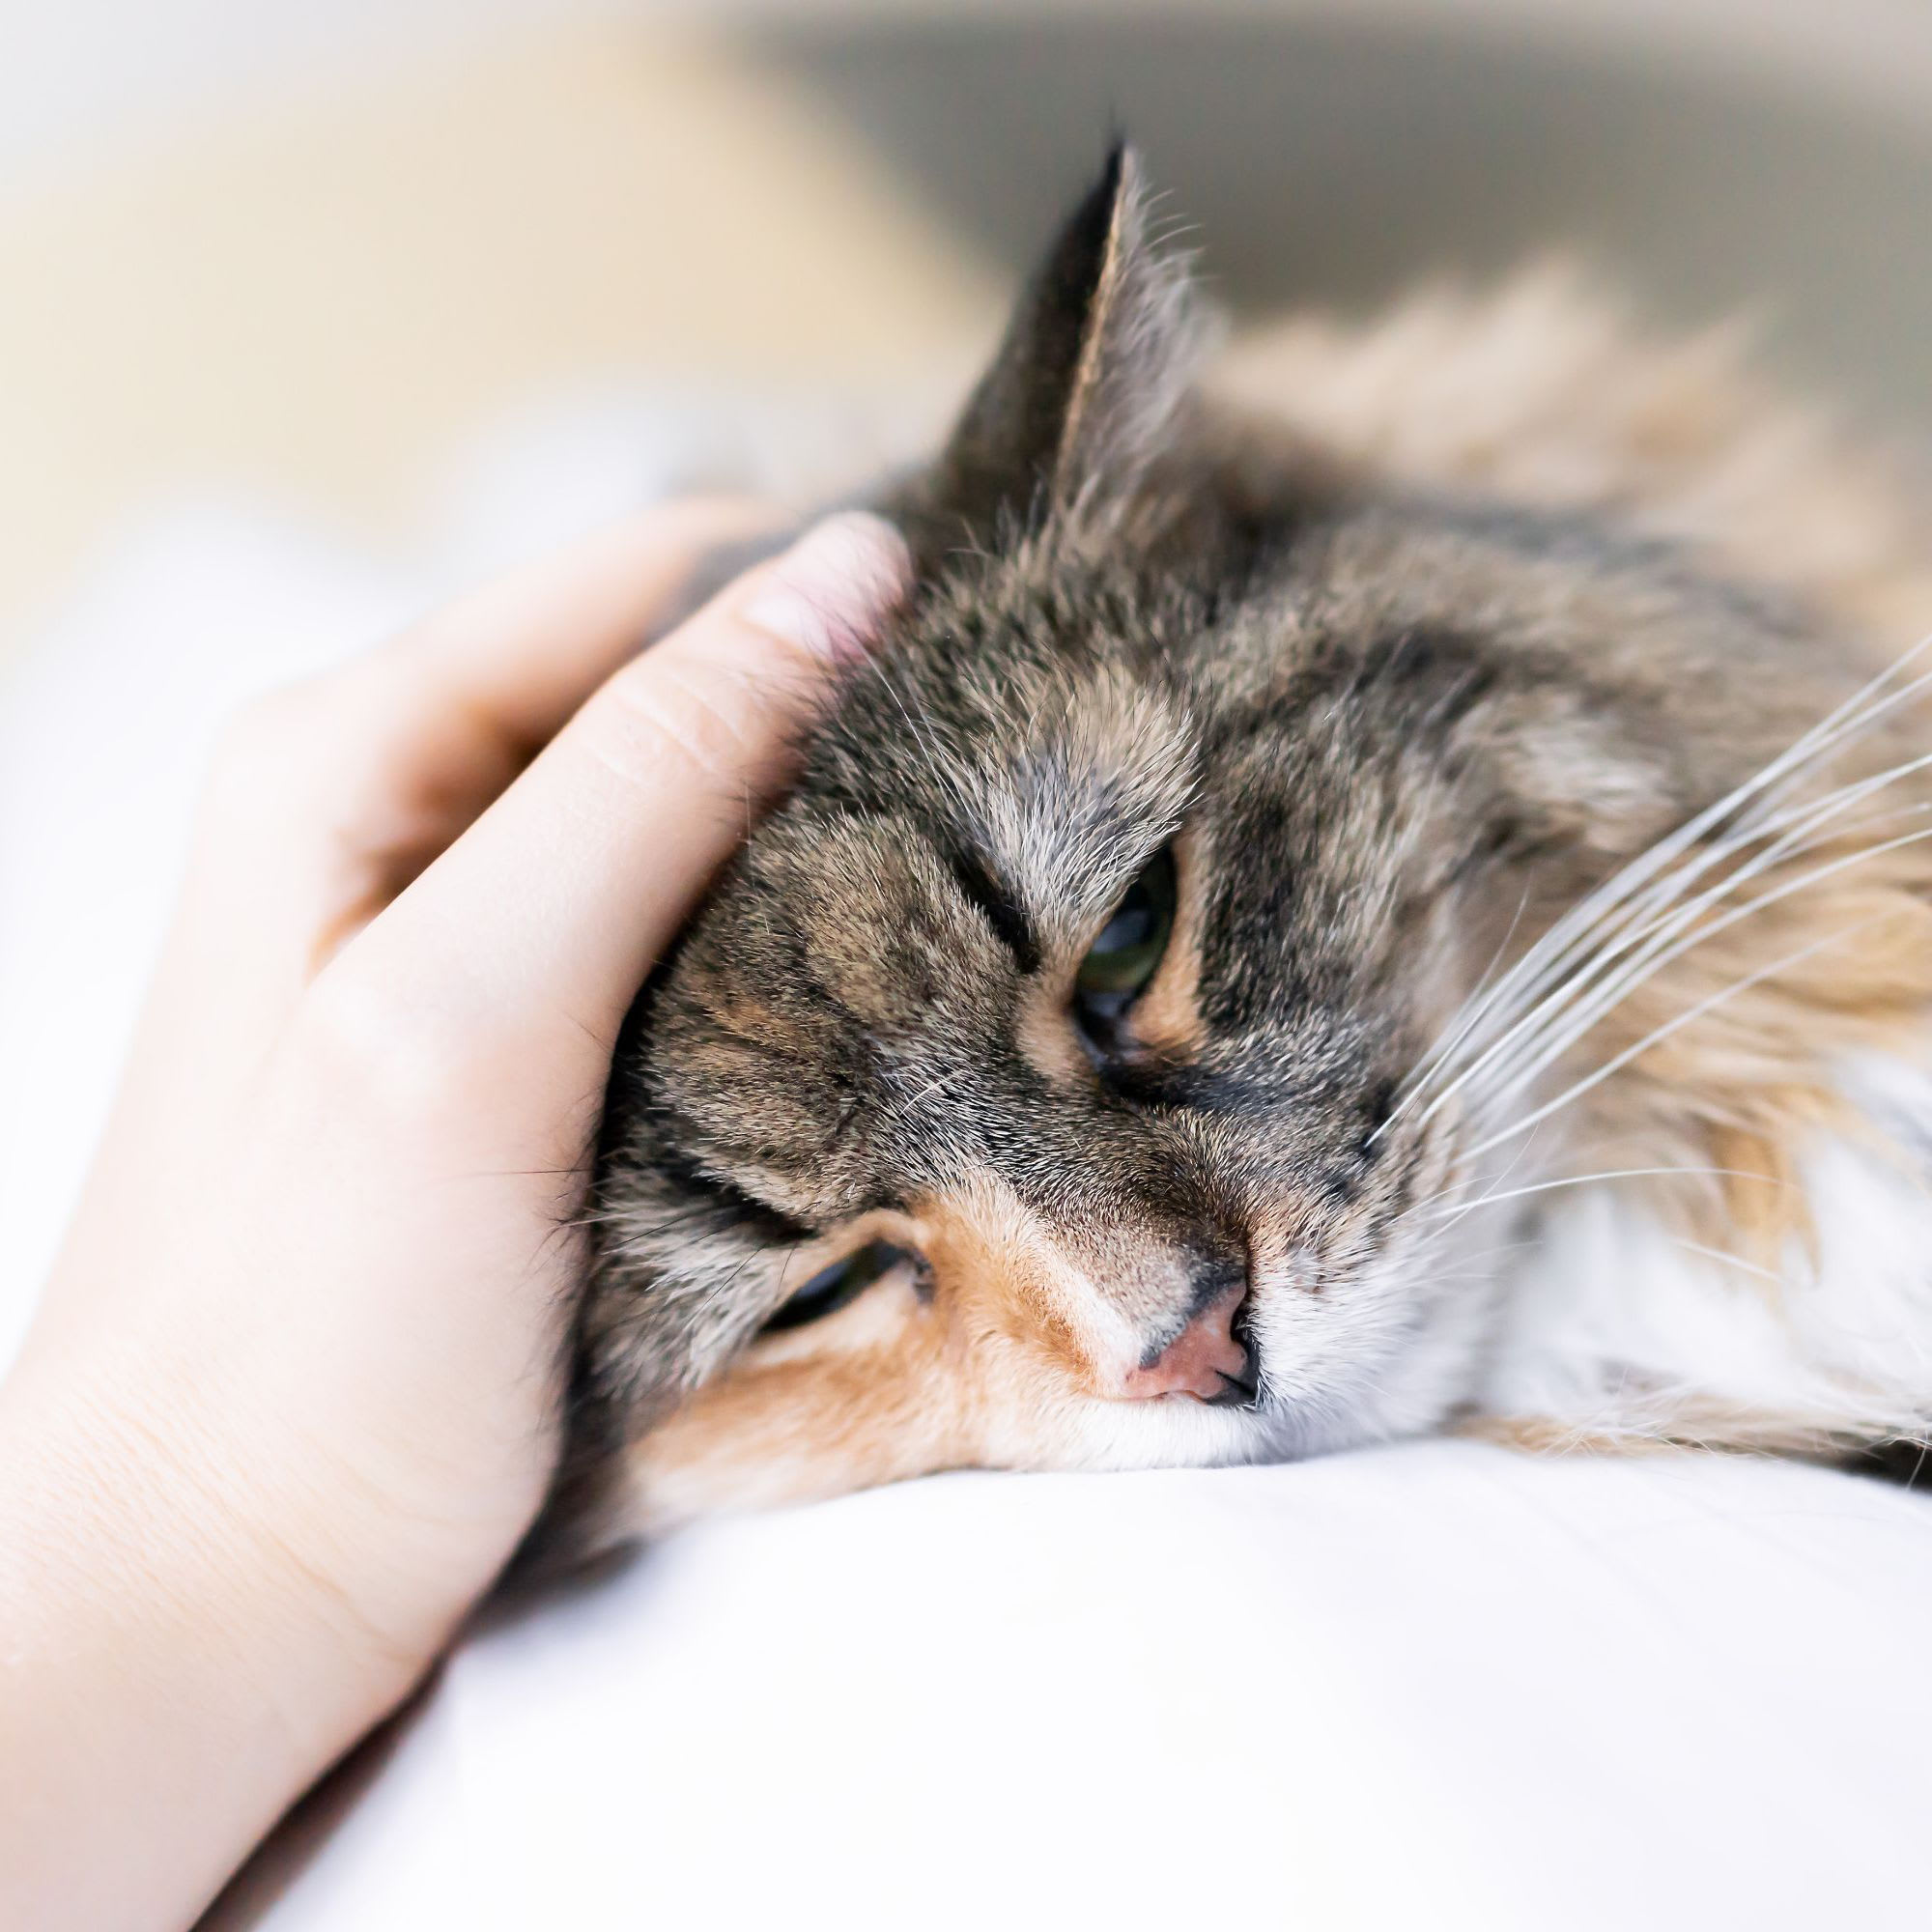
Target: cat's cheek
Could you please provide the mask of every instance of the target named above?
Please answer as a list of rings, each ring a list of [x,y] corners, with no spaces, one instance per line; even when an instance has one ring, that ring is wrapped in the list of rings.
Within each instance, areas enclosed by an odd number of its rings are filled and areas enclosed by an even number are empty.
[[[696,1394],[634,1446],[627,1470],[631,1519],[645,1534],[656,1534],[704,1515],[818,1500],[975,1461],[964,1394],[946,1371],[943,1350],[913,1321],[895,1339],[854,1350],[802,1353],[757,1365],[742,1363]]]

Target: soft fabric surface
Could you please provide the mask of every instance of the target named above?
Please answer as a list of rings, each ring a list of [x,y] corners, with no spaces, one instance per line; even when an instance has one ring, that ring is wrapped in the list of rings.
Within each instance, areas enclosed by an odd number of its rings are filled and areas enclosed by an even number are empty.
[[[1267,1926],[1400,1928],[1818,1927],[1917,1922],[1932,1877],[1924,1822],[1932,1535],[1913,1498],[1806,1469],[1714,1463],[1539,1463],[1492,1448],[1433,1443],[1275,1469],[1094,1477],[953,1477],[687,1534],[576,1600],[493,1632],[459,1656],[373,1804],[420,1810],[403,1858],[460,1873],[470,1919],[476,1925],[1166,1925],[1223,1915]],[[379,1910],[398,1850],[373,1828],[360,1871],[317,1869],[288,1902],[287,1926],[397,1924]]]
[[[1200,1916],[1311,1928],[1847,1927],[1921,1922],[1932,1895],[1925,1737],[1932,1734],[1932,1504],[1854,1479],[1798,1467],[1698,1460],[1536,1463],[1494,1449],[1437,1442],[1277,1469],[1074,1478],[955,1477],[685,1534],[611,1578],[481,1632],[451,1663],[369,1785],[286,1884],[254,1886],[227,1916],[279,1931],[740,1925],[1153,1925]],[[96,1130],[173,877],[199,757],[233,698],[380,634],[485,556],[526,545],[611,445],[604,433],[509,467],[531,487],[472,498],[422,568],[387,569],[252,508],[184,509],[106,561],[12,683],[0,731],[0,1357],[18,1331]],[[566,498],[579,517],[677,472],[675,456]]]

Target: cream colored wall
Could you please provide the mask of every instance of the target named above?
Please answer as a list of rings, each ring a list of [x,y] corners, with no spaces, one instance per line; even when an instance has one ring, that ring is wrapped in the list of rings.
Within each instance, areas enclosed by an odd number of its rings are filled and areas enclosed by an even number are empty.
[[[0,208],[0,653],[123,522],[161,496],[203,482],[263,487],[355,532],[405,537],[427,481],[476,426],[547,390],[614,371],[851,381],[965,366],[998,322],[1004,277],[940,239],[825,115],[738,65],[720,43],[673,29],[583,25],[511,38],[359,85],[338,80],[295,102],[201,123],[191,134],[103,156]]]
[[[407,539],[428,484],[477,428],[531,398],[609,374],[845,382],[961,381],[997,324],[1007,277],[938,232],[826,108],[668,15],[702,4],[736,16],[942,14],[965,0],[0,0],[0,657],[125,523],[159,497],[203,484],[261,489],[373,540]],[[1392,29],[1426,20],[1510,42],[1634,49],[1663,65],[1744,75],[1829,111],[1922,127],[1932,92],[1932,6],[1925,0],[1168,0],[1174,14],[1264,14]],[[971,0],[975,12],[1098,14],[1117,0]]]

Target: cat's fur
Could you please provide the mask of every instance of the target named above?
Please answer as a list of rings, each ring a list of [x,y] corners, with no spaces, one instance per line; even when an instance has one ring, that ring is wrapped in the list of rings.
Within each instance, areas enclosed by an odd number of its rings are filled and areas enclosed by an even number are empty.
[[[716,1507],[826,1493],[946,1466],[1094,1467],[1264,1460],[1456,1425],[1544,1442],[1692,1440],[1822,1452],[1917,1434],[1932,1414],[1931,1076],[1932,848],[1913,841],[1928,788],[1911,770],[1805,820],[1806,803],[1914,758],[1929,736],[1911,703],[1845,723],[1772,786],[1748,788],[1932,620],[1932,589],[1884,469],[1748,385],[1724,341],[1648,345],[1558,275],[1529,276],[1487,301],[1433,297],[1359,332],[1293,322],[1209,366],[1184,267],[1153,242],[1132,154],[1120,153],[1066,225],[943,456],[886,498],[921,563],[915,597],[816,728],[797,792],[761,825],[639,1000],[614,1073],[590,1211],[595,1265],[581,1328],[569,1461],[544,1534],[582,1547]],[[1079,958],[1149,856],[1175,840],[1179,918],[1158,975],[1109,1049],[1085,1046],[1066,1007]],[[1148,1369],[1205,1308],[1258,1351],[1259,1399],[1239,1406],[1150,1389]],[[791,1289],[847,1249],[880,1237],[922,1256],[822,1322],[758,1336]],[[1613,1169],[1627,1179],[1531,1192]]]

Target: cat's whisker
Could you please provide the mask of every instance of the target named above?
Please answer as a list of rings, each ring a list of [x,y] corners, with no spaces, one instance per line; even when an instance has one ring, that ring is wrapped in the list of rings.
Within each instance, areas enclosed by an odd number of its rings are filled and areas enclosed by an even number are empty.
[[[1478,1005],[1514,939],[1528,904],[1529,893],[1525,887],[1504,936],[1495,949],[1470,996],[1437,1034],[1437,1042],[1425,1055],[1410,1079],[1425,1082],[1436,1067],[1447,1063],[1469,1032],[1479,1021]]]
[[[1455,1204],[1454,1197],[1464,1195],[1471,1186],[1482,1187],[1506,1178],[1523,1156],[1520,1150],[1500,1174],[1487,1177],[1464,1173],[1407,1205],[1395,1218],[1394,1225],[1400,1227],[1428,1213],[1430,1209],[1439,1208],[1445,1203]]]
[[[1776,834],[1803,832],[1836,815],[1838,811],[1931,765],[1932,754],[1916,756],[1834,788],[1770,818],[1737,830],[1713,842],[1708,850],[1719,860],[1747,850]]]
[[[1456,1268],[1431,1273],[1430,1280],[1433,1285],[1468,1281],[1489,1285],[1493,1282],[1493,1264],[1504,1256],[1535,1249],[1541,1245],[1537,1239],[1526,1239],[1513,1242],[1494,1244],[1459,1257],[1465,1264]]]
[[[1442,1218],[1453,1222],[1483,1208],[1562,1189],[1630,1179],[1650,1178],[1723,1178],[1747,1179],[1782,1187],[1791,1185],[1777,1178],[1753,1171],[1711,1166],[1667,1165],[1608,1170],[1552,1179],[1505,1190],[1488,1193],[1475,1200],[1443,1209]]]
[[[1539,1025],[1519,1041],[1513,1057],[1492,1071],[1496,1093],[1514,1093],[1546,1067],[1653,976],[1730,925],[1799,890],[1873,856],[1916,842],[1929,835],[1922,833],[1880,842],[1755,899],[1678,940],[1705,911],[1761,867],[1751,867],[1683,913],[1649,928],[1641,947],[1617,973],[1598,981],[1587,1000],[1577,1003],[1583,984],[1569,990],[1572,995],[1537,1016]],[[1835,838],[1806,842],[1784,856],[1798,859],[1838,842]],[[1557,1026],[1567,1006],[1575,1008],[1560,1035]],[[1886,816],[1923,816],[1930,807]]]
[[[1456,1177],[1406,1207],[1395,1218],[1394,1226],[1403,1227],[1456,1195],[1463,1193],[1471,1187],[1486,1189],[1506,1182],[1532,1151],[1535,1137],[1532,1133],[1509,1157],[1498,1171],[1487,1174],[1473,1172],[1471,1155],[1466,1152],[1458,1154],[1455,1172]]]
[[[1601,938],[1604,923],[1698,840],[1750,802],[1870,724],[1889,709],[1932,686],[1932,670],[1887,695],[1885,687],[1932,647],[1930,632],[1754,775],[1632,861],[1559,919],[1486,996],[1471,996],[1472,1012],[1458,1033],[1461,1038],[1473,1033],[1503,999],[1514,995],[1520,1003],[1534,998],[1577,952]],[[1418,1075],[1376,1138],[1426,1092],[1429,1078]],[[1757,822],[1747,818],[1728,836],[1751,836]],[[1448,1070],[1438,1063],[1426,1068],[1428,1076]]]
[[[1785,1286],[1785,1278],[1774,1270],[1748,1262],[1727,1251],[1691,1240],[1686,1237],[1672,1236],[1667,1237],[1673,1245],[1753,1276],[1779,1287]]]
[[[1753,987],[1832,948],[1842,944],[1878,922],[1876,915],[1827,935],[1736,980],[1654,1029],[1588,1075],[1509,1127],[1478,1144],[1470,1152],[1473,1158],[1546,1121],[1669,1037]]]
[[[1646,927],[1623,937],[1523,1017],[1512,1031],[1513,1049],[1490,1073],[1498,1091],[1512,1091],[1520,1084],[1511,1070],[1536,1052],[1539,1037],[1548,1038],[1565,1009],[1591,993],[1587,1007],[1598,1018],[1650,974],[1637,970],[1649,964],[1653,971],[1755,909],[1786,895],[1774,892],[1724,917],[1673,949],[1669,942],[1695,923],[1702,914],[1778,863],[1829,847],[1849,836],[1846,827],[1823,838],[1793,843],[1799,832],[1811,830],[1832,813],[1821,812],[1685,905],[1660,918]],[[1844,864],[1916,841],[1910,837],[1862,847]],[[1923,816],[1930,808],[1920,805],[1881,816],[1877,822],[1908,816]],[[1789,891],[1819,880],[1840,867],[1825,867],[1792,884]],[[1602,980],[1596,977],[1635,948],[1619,972]],[[1932,761],[1925,758],[1899,770],[1914,769]]]
[[[1819,883],[1899,849],[1932,838],[1931,827],[1870,845],[1805,873],[1749,900],[1668,945],[1651,956],[1640,955],[1615,976],[1565,1029],[1552,1035],[1525,1063],[1517,1064],[1502,1091],[1516,1093],[1562,1057],[1622,1003],[1664,968],[1735,924]]]
[[[1772,845],[1685,906],[1665,911],[1649,925],[1632,931],[1627,923],[1610,932],[1600,952],[1582,959],[1570,978],[1553,986],[1486,1048],[1422,1115],[1423,1122],[1467,1080],[1487,1074],[1493,1080],[1501,1075],[1497,1063],[1534,1049],[1536,1031],[1546,1028],[1613,962],[1635,947],[1640,959],[1654,954],[1658,946],[1691,923],[1711,905],[1781,860],[1813,848],[1793,842],[1801,836],[1887,785],[1932,765],[1932,755],[1915,758],[1845,786],[1776,821],[1787,829]],[[1768,825],[1749,835],[1734,835],[1673,876],[1677,895],[1693,879],[1772,829]],[[1866,849],[1875,854],[1913,841],[1908,838]],[[1718,931],[1733,921],[1727,919],[1708,930]]]

